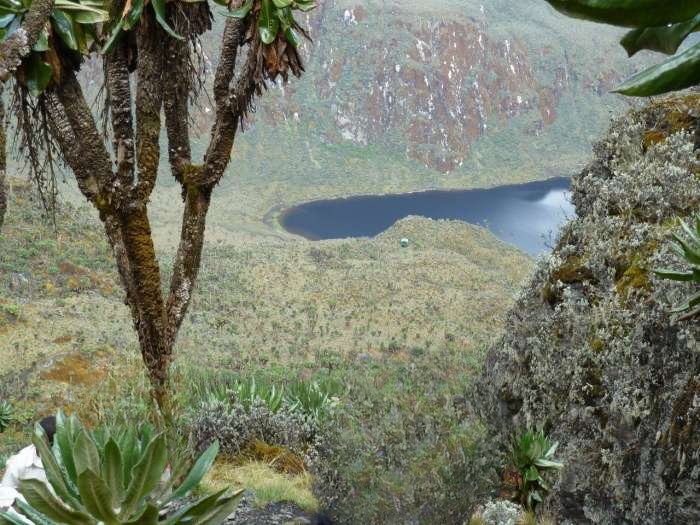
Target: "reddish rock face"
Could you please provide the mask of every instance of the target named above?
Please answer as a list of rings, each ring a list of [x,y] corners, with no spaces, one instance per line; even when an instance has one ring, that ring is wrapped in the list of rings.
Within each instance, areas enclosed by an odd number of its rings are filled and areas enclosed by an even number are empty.
[[[510,126],[517,119],[525,137],[545,134],[561,118],[560,103],[564,95],[596,98],[605,95],[620,77],[611,65],[592,57],[608,45],[611,49],[615,41],[610,37],[594,51],[592,45],[583,51],[576,41],[559,44],[560,35],[545,27],[540,40],[537,32],[540,15],[549,17],[545,22],[560,24],[560,33],[567,38],[570,21],[542,10],[537,3],[521,6],[501,2],[510,12],[502,15],[496,0],[486,8],[469,0],[451,16],[439,15],[399,2],[376,3],[369,0],[327,0],[310,15],[296,15],[309,29],[314,42],[305,45],[304,54],[307,58],[307,74],[301,82],[273,90],[276,96],[267,100],[257,118],[273,126],[287,121],[313,122],[315,131],[327,142],[380,145],[440,172],[446,173],[459,169],[471,154],[476,142]],[[513,22],[519,11],[530,19]],[[509,21],[507,32],[503,30],[504,19]]]

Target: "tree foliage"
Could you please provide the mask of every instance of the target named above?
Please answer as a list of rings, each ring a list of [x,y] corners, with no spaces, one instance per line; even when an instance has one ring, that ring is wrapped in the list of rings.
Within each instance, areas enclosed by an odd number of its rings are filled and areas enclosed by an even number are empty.
[[[693,33],[700,29],[700,0],[677,1],[659,0],[545,0],[559,11],[572,17],[629,28],[631,29],[620,42],[631,57],[641,50],[650,50],[673,56],[631,77],[615,90],[619,93],[630,96],[652,96],[692,87],[700,83],[700,43],[693,45],[678,53],[681,44]]]

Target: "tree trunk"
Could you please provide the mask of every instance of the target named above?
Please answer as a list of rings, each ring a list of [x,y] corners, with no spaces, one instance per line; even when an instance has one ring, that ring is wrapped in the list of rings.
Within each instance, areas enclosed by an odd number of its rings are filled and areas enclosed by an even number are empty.
[[[3,93],[3,86],[0,82],[0,233],[1,233],[7,208],[6,179],[6,164],[7,160],[6,155],[6,142],[5,119],[4,101],[2,97]]]

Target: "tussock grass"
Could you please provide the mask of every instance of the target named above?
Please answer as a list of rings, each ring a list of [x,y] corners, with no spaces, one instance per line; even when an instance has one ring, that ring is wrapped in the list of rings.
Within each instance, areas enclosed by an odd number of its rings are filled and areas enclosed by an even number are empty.
[[[311,491],[311,476],[307,473],[292,475],[280,473],[274,467],[267,463],[259,461],[241,464],[235,459],[228,458],[228,460],[218,461],[202,483],[202,488],[207,491],[217,491],[229,486],[234,486],[247,489],[255,493],[255,505],[262,507],[269,503],[283,501],[293,502],[306,511],[313,512],[318,510],[318,504]]]

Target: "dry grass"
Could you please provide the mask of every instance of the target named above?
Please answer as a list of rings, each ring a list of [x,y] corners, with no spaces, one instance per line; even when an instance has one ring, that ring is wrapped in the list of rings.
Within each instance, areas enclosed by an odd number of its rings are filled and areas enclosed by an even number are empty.
[[[244,488],[255,493],[257,505],[262,507],[271,502],[286,501],[293,502],[306,511],[316,511],[319,506],[311,491],[311,476],[307,473],[292,475],[280,473],[274,467],[265,462],[252,462],[241,465],[234,459],[218,461],[202,483],[202,489],[209,491],[220,490],[228,486]]]

